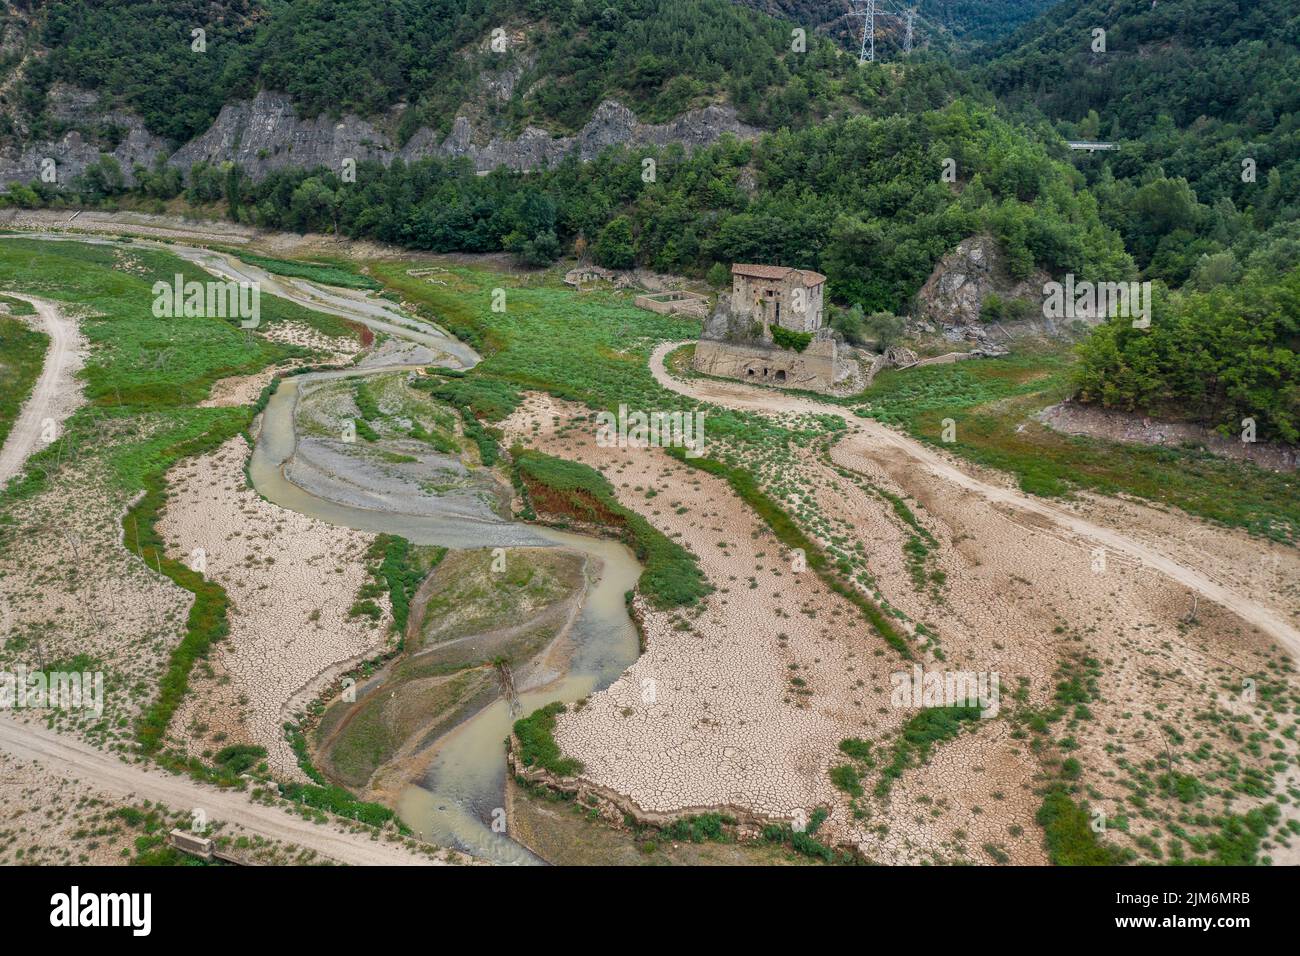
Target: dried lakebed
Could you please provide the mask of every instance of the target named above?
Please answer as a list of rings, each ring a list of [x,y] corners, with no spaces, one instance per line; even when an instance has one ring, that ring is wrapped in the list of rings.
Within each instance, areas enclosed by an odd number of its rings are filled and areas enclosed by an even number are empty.
[[[434,324],[409,316],[389,300],[362,292],[277,276],[224,253],[188,245],[136,239],[131,244],[174,254],[222,280],[258,283],[262,291],[390,336],[351,369],[286,376],[279,383],[260,418],[247,470],[255,491],[273,505],[339,527],[368,533],[397,535],[414,544],[460,549],[563,549],[581,556],[583,579],[572,601],[573,616],[548,644],[519,666],[516,681],[523,714],[556,700],[571,702],[611,684],[638,657],[638,641],[623,595],[634,587],[643,569],[628,549],[617,542],[509,521],[495,512],[487,469],[467,469],[447,455],[421,454],[418,463],[384,461],[319,433],[303,434],[303,408],[317,392],[350,382],[379,382],[431,365],[468,369],[480,360],[475,351]],[[460,703],[455,727],[406,747],[420,751],[408,764],[420,770],[390,794],[402,819],[425,839],[500,863],[537,863],[539,859],[499,830],[505,804],[506,765],[503,744],[515,716],[493,687]],[[114,238],[50,233],[25,238],[115,246]],[[439,472],[454,472],[462,481],[448,493],[434,479]],[[382,672],[358,690],[358,705],[382,677]]]
[[[403,472],[393,467],[377,475],[380,466],[343,453],[335,443],[299,435],[301,405],[314,391],[344,380],[373,380],[414,368],[406,365],[382,365],[377,367],[312,373],[282,379],[263,413],[248,471],[255,489],[273,504],[332,524],[366,532],[399,535],[414,544],[464,549],[558,547],[583,554],[591,583],[573,622],[517,676],[523,713],[557,700],[574,701],[612,683],[638,656],[638,641],[622,596],[636,584],[642,569],[626,547],[616,542],[504,520],[474,494],[444,497],[421,490],[418,471]],[[505,863],[535,863],[538,859],[493,826],[503,814],[506,767],[502,743],[514,718],[505,699],[496,698],[428,745],[420,775],[395,795],[399,816],[426,839],[465,850],[479,857]],[[412,332],[409,323],[385,320],[380,331],[444,352],[444,363],[467,368],[478,360],[471,349],[428,328]],[[313,308],[323,291],[312,283],[296,282],[273,291]],[[373,327],[380,324],[368,310],[346,316]],[[211,271],[227,258],[204,255],[196,261]],[[260,270],[242,266],[239,277],[266,282]],[[358,707],[383,676],[378,675],[357,693]],[[352,303],[354,296],[332,296],[331,301]],[[313,289],[313,295],[294,294],[303,286]],[[321,463],[346,467],[337,473]]]

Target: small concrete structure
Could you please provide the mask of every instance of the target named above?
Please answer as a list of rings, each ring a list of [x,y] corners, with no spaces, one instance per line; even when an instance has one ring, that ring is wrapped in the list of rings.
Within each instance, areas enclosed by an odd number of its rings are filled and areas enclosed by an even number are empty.
[[[169,843],[177,849],[210,862],[214,856],[213,840],[179,829],[173,829],[169,834]]]
[[[636,297],[634,303],[637,307],[660,314],[670,315],[681,314],[703,319],[707,315],[708,301],[705,296],[686,291],[670,291],[657,293],[646,293]]]

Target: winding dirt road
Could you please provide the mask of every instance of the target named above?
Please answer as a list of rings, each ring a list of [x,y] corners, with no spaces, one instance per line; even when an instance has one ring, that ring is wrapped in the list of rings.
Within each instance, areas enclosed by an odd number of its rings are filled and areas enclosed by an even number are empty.
[[[342,831],[294,816],[279,807],[253,803],[247,793],[206,787],[190,779],[127,763],[78,740],[31,723],[23,724],[0,716],[0,748],[20,759],[39,762],[54,774],[79,780],[89,788],[119,797],[159,801],[174,810],[202,808],[211,822],[224,821],[267,838],[303,847],[338,862],[355,865],[445,865],[440,861],[415,854],[402,847],[378,841],[366,832],[354,833]]]
[[[664,363],[667,355],[684,343],[661,343],[649,359],[652,373],[662,387],[697,400],[737,410],[769,414],[826,414],[839,416],[855,430],[839,442],[839,448],[848,455],[869,458],[883,451],[900,452],[938,478],[976,494],[990,502],[1044,518],[1057,527],[1132,558],[1207,599],[1226,608],[1279,642],[1293,657],[1300,661],[1300,631],[1275,611],[1140,542],[1114,530],[1080,517],[1046,499],[1035,498],[1013,489],[989,484],[958,469],[940,453],[875,421],[861,418],[843,407],[784,392],[711,379],[680,380],[669,375]]]
[[[7,291],[8,296],[28,302],[35,307],[50,341],[42,372],[0,452],[0,486],[18,473],[36,446],[47,418],[60,423],[71,412],[73,403],[70,399],[77,387],[73,372],[79,366],[78,351],[78,331],[75,321],[64,315],[54,302]]]

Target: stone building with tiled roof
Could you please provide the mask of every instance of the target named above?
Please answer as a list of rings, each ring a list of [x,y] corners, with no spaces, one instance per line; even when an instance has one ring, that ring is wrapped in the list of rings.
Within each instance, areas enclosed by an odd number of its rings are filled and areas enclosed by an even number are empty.
[[[713,313],[706,319],[695,351],[694,368],[703,373],[749,381],[826,391],[831,389],[847,374],[838,359],[837,343],[824,318],[825,276],[812,271],[781,266],[736,263],[732,267],[732,294],[721,296]]]
[[[780,266],[753,264],[734,264],[731,271],[733,280],[731,308],[734,314],[752,319],[765,327],[779,326],[795,332],[817,332],[823,325],[825,276],[812,271]]]

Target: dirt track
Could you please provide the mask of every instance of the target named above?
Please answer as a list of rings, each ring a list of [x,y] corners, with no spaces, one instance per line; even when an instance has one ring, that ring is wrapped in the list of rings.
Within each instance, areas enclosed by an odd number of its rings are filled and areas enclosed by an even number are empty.
[[[63,314],[53,302],[40,298],[9,292],[8,296],[28,302],[35,307],[50,341],[42,372],[0,452],[0,485],[19,472],[38,442],[44,421],[48,418],[61,422],[71,410],[71,398],[77,385],[72,375],[78,365],[78,332],[75,322]]]
[[[848,457],[869,457],[882,448],[902,453],[941,480],[977,494],[996,505],[1002,505],[1043,518],[1063,530],[1081,536],[1138,561],[1205,598],[1228,609],[1279,642],[1293,658],[1300,660],[1300,632],[1277,612],[1150,547],[1112,529],[1090,522],[1047,500],[988,483],[963,472],[937,452],[920,443],[871,420],[862,419],[845,408],[770,389],[759,389],[743,384],[699,379],[683,381],[670,376],[664,365],[665,356],[683,343],[664,343],[654,350],[649,366],[661,386],[695,399],[734,409],[764,413],[835,414],[857,430],[839,442],[839,450]]]
[[[172,808],[202,808],[211,821],[226,821],[268,838],[295,844],[342,863],[357,865],[441,865],[441,861],[425,858],[397,846],[382,843],[365,833],[351,833],[312,823],[276,807],[251,802],[247,793],[206,787],[184,777],[170,775],[126,763],[73,738],[33,724],[22,724],[0,717],[0,747],[20,759],[40,762],[56,773],[81,779],[89,786],[113,794],[162,802]]]

